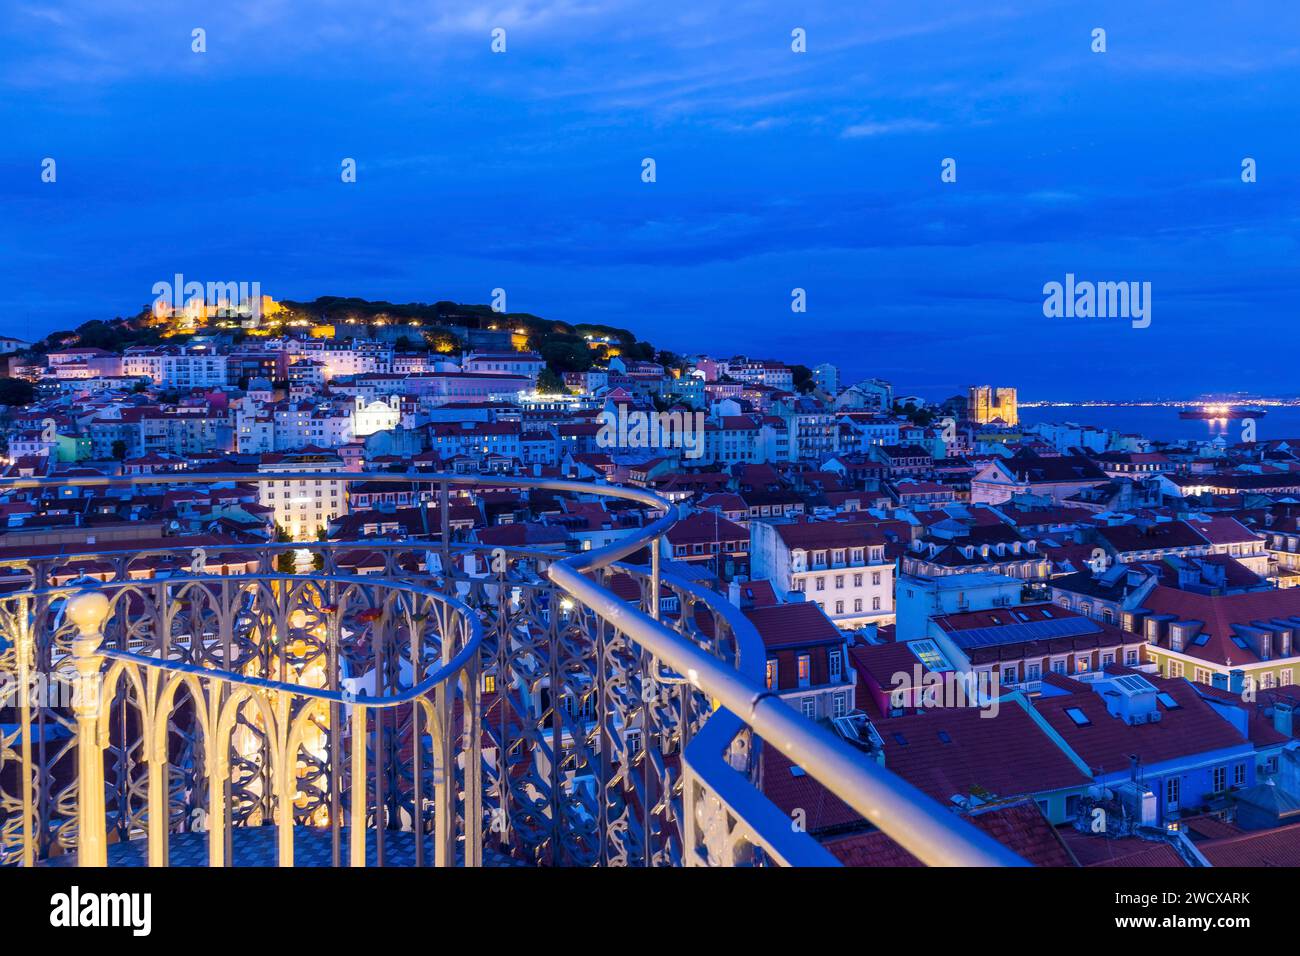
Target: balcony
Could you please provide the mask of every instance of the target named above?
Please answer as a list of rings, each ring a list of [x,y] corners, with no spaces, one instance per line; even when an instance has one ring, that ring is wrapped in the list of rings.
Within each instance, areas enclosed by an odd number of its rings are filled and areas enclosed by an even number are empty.
[[[679,518],[678,507],[646,491],[586,483],[456,475],[418,476],[437,485],[443,524],[438,541],[361,541],[197,547],[172,537],[145,551],[97,547],[0,561],[0,740],[0,865],[554,866],[837,865],[833,857],[766,798],[757,786],[764,747],[774,746],[921,860],[932,865],[1021,865],[1019,858],[763,688],[765,651],[748,620],[720,595],[659,571],[659,539]],[[452,490],[478,486],[618,498],[657,508],[665,516],[602,549],[572,555],[458,543],[445,523]],[[264,476],[244,474],[5,481],[3,489],[257,482]],[[291,574],[277,558],[294,549],[312,552]],[[410,474],[366,474],[363,480],[410,483]],[[359,480],[355,473],[313,474],[285,478]],[[661,587],[676,597],[678,614],[663,611]],[[623,561],[648,547],[649,567]]]

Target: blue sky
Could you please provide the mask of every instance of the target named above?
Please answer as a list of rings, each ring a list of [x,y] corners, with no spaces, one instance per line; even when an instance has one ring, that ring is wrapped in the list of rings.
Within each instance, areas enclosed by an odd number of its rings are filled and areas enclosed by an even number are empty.
[[[598,0],[431,3],[283,2],[153,3],[136,0],[10,1],[0,13],[0,333],[30,335],[137,310],[158,280],[255,281],[277,298],[353,295],[397,301],[488,301],[493,287],[506,288],[509,308],[560,319],[624,324],[661,347],[836,362],[849,377],[884,375],[903,391],[943,395],[974,381],[1019,385],[1023,397],[1190,396],[1214,390],[1298,393],[1295,323],[1300,307],[1300,7],[1293,3],[1149,2],[668,3]],[[1084,279],[1152,282],[1152,326],[1134,330],[1126,320],[1045,319],[1042,286],[1070,272]],[[1242,158],[1258,161],[1258,183],[1241,183]],[[790,312],[792,288],[807,289],[808,312]],[[340,182],[342,158],[356,158],[358,182]],[[957,159],[957,183],[939,181],[944,157]],[[507,53],[490,52],[492,28],[506,29]],[[640,182],[642,158],[656,159],[657,183]],[[793,28],[807,30],[807,54],[790,51]],[[57,183],[40,182],[43,158],[57,160]],[[193,28],[207,30],[207,53],[191,52]],[[1093,28],[1106,29],[1107,52],[1090,52]]]

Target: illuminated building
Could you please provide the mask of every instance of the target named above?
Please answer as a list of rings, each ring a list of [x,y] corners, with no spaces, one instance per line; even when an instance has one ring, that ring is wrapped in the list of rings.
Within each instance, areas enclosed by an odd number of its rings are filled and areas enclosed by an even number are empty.
[[[999,422],[1013,427],[1018,424],[1018,410],[1016,389],[1009,387],[993,387],[985,385],[969,387],[967,406],[967,417],[970,421],[980,424]]]
[[[346,482],[329,478],[315,479],[298,477],[291,480],[265,480],[258,483],[260,504],[273,510],[275,524],[286,530],[293,539],[299,541],[315,539],[317,530],[326,527],[331,519],[348,512]],[[300,474],[315,472],[328,473],[341,471],[343,463],[337,454],[329,450],[309,448],[299,452],[262,455],[258,471],[265,474],[286,473]]]

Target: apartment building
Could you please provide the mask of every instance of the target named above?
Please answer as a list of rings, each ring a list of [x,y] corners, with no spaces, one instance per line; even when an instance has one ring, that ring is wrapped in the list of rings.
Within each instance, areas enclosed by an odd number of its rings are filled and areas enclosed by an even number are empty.
[[[144,377],[157,385],[179,388],[208,388],[226,385],[228,381],[227,357],[203,346],[155,349],[144,347],[130,347],[123,352],[121,374],[130,377]]]
[[[890,623],[894,618],[894,559],[886,554],[887,546],[898,541],[898,530],[863,522],[805,521],[779,524],[755,519],[750,525],[752,574],[757,579],[769,579],[779,594],[816,603],[838,627],[855,627],[871,623]]]
[[[466,356],[462,364],[464,371],[468,373],[499,375],[510,375],[528,378],[534,385],[545,366],[545,362],[537,353],[527,352],[475,352]]]
[[[297,541],[314,540],[319,529],[327,528],[331,520],[348,513],[347,483],[344,479],[306,478],[261,481],[258,486],[259,503],[273,510],[273,521]],[[338,472],[343,470],[343,461],[335,452],[317,448],[308,448],[295,452],[263,454],[258,469],[261,474]]]
[[[1205,593],[1161,585],[1154,587],[1131,616],[1131,628],[1145,635],[1147,656],[1159,665],[1160,674],[1223,688],[1248,684],[1256,690],[1295,684],[1300,673],[1300,655],[1295,642],[1300,623],[1300,589],[1268,589],[1226,593]]]
[[[994,459],[982,467],[971,481],[971,503],[997,504],[1008,501],[1015,495],[1032,495],[1048,498],[1055,504],[1061,504],[1084,489],[1107,482],[1108,477],[1091,459],[1081,456],[1040,457],[1031,453],[1021,453],[1009,459]]]
[[[848,663],[846,638],[820,608],[811,602],[747,608],[743,612],[758,632],[766,650],[765,685],[809,719],[837,718],[846,716],[855,706],[856,670]]]

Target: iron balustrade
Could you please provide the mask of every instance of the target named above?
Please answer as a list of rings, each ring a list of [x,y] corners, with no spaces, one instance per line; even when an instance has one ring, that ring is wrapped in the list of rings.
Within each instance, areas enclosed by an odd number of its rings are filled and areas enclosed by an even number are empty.
[[[105,686],[88,749],[76,709],[20,700],[17,727],[0,736],[0,861],[32,864],[78,850],[84,862],[105,863],[111,841],[147,843],[149,864],[167,865],[170,845],[205,833],[208,865],[230,864],[256,832],[275,831],[275,863],[293,863],[296,845],[328,842],[328,863],[387,863],[597,865],[837,865],[833,857],[762,794],[759,783],[763,747],[772,747],[929,865],[1024,865],[1020,858],[820,725],[799,715],[764,686],[764,646],[744,615],[718,594],[660,571],[659,539],[678,519],[678,506],[646,490],[574,481],[418,473],[304,472],[0,480],[0,493],[28,489],[303,480],[414,483],[436,488],[441,524],[437,540],[162,545],[144,550],[80,547],[62,554],[0,560],[22,581],[0,604],[0,674],[23,686],[82,666]],[[532,489],[629,500],[663,515],[603,547],[576,554],[454,542],[448,519],[453,488]],[[76,635],[62,607],[88,591],[108,598],[102,635]],[[275,573],[276,556],[302,549],[320,556],[320,571]],[[102,763],[111,807],[78,785]],[[181,722],[167,713],[168,693],[185,699]],[[372,674],[378,695],[347,690]],[[622,561],[649,548],[649,568]],[[78,837],[88,819],[94,831],[89,852]],[[212,563],[243,573],[208,575]]]

